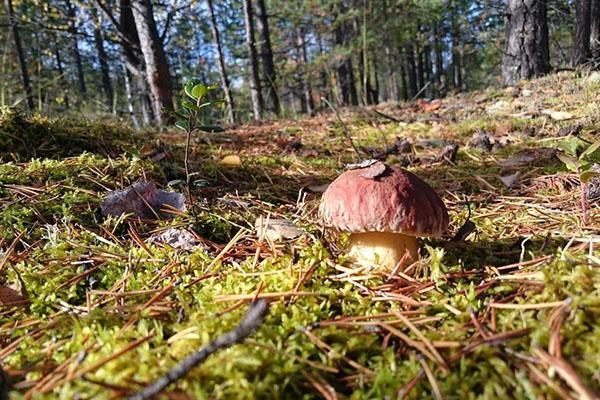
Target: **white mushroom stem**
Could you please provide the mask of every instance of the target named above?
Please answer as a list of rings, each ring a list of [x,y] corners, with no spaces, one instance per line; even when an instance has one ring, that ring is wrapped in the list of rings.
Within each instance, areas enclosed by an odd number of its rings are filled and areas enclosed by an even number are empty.
[[[415,237],[398,233],[382,232],[366,232],[362,233],[352,233],[349,239],[350,249],[349,254],[359,264],[365,266],[379,266],[391,271],[395,269],[401,261],[402,263],[397,270],[401,271],[407,268],[411,264],[418,259],[418,249],[417,240]]]

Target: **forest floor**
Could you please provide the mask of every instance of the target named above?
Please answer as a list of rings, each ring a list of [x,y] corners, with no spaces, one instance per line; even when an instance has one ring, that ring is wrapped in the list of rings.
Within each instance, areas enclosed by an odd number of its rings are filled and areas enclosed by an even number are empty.
[[[223,133],[196,137],[192,157],[193,185],[186,209],[143,219],[131,215],[105,217],[99,207],[110,190],[122,189],[139,180],[154,180],[160,187],[190,195],[181,185],[184,138],[177,132],[135,132],[115,124],[25,117],[5,108],[0,115],[0,291],[0,361],[12,384],[14,398],[117,398],[131,394],[162,375],[191,352],[237,325],[255,297],[270,298],[270,309],[260,328],[245,342],[217,352],[164,392],[165,398],[344,398],[363,399],[386,398],[595,398],[600,391],[600,206],[590,199],[588,224],[582,222],[579,179],[557,157],[556,148],[585,147],[597,140],[600,129],[600,77],[564,73],[521,84],[519,88],[471,93],[432,102],[421,102],[342,110],[343,124],[332,114],[238,126]],[[347,237],[321,228],[316,211],[324,187],[359,157],[344,133],[347,128],[363,158],[376,156],[409,169],[434,187],[448,207],[452,226],[442,239],[421,241],[422,258],[408,274],[395,275],[354,266],[343,253]],[[177,227],[185,250],[159,243],[155,234]],[[470,216],[476,229],[450,241]],[[262,228],[255,229],[258,217],[269,219]]]

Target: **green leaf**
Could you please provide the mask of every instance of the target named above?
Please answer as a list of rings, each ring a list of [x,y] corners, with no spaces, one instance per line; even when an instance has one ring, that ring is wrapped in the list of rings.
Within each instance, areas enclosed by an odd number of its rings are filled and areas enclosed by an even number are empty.
[[[220,88],[221,87],[221,83],[219,82],[217,82],[212,84],[207,87],[208,90],[215,90]]]
[[[597,141],[589,146],[580,156],[579,158],[582,159],[586,158],[591,155],[595,152],[600,148],[600,140]]]
[[[187,109],[191,111],[197,112],[200,109],[195,103],[185,100],[182,101],[182,106]]]
[[[185,86],[184,85],[184,90],[187,95],[193,99],[196,99],[196,97],[194,97],[192,91],[194,88],[196,86],[203,83],[198,79],[196,79],[194,78],[187,82]]]
[[[187,132],[189,130],[189,126],[190,126],[188,121],[183,121],[183,120],[181,121],[177,121],[175,124],[176,127],[182,130]]]
[[[600,176],[600,172],[595,171],[591,170],[589,170],[580,174],[580,179],[581,183],[587,183],[594,178]]]
[[[191,93],[194,99],[201,99],[208,93],[208,89],[207,88],[204,84],[200,83],[199,83],[192,88]]]
[[[573,156],[563,153],[558,153],[557,156],[565,165],[568,169],[574,172],[577,172],[579,168],[580,164],[579,159]]]
[[[579,138],[575,137],[571,137],[571,138],[566,139],[558,143],[558,147],[567,153],[568,155],[575,156],[577,155],[577,150],[582,146],[582,142]]]
[[[224,130],[225,129],[220,126],[216,125],[201,125],[203,126],[199,126],[198,129],[205,132],[214,133],[219,132],[223,132]]]

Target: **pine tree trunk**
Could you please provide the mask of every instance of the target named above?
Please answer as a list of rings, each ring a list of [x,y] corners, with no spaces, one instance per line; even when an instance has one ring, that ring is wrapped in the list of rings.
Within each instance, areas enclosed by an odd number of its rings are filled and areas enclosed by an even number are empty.
[[[550,70],[549,59],[549,47],[546,0],[509,0],[508,7],[508,13],[506,21],[507,39],[507,47],[502,63],[502,77],[504,85],[513,85],[522,79],[528,79],[546,74]]]
[[[86,92],[85,78],[84,75],[82,58],[79,49],[78,32],[76,22],[76,12],[70,1],[71,0],[65,0],[67,9],[68,23],[68,31],[70,35],[72,56],[75,62],[77,77],[78,88],[80,96],[85,96]]]
[[[408,79],[407,94],[406,98],[411,98],[415,96],[418,92],[417,70],[415,61],[415,57],[414,48],[412,44],[408,44],[405,48],[406,56],[405,60],[406,62],[406,74]]]
[[[590,15],[591,22],[590,37],[590,48],[595,65],[596,68],[600,68],[600,0],[592,0]]]
[[[437,88],[438,93],[441,94],[442,86],[442,78],[444,74],[443,47],[441,28],[437,25],[434,32],[435,62],[435,80]]]
[[[342,103],[345,105],[358,105],[358,99],[355,82],[352,59],[347,56],[341,61],[339,63],[336,69],[338,83],[342,97]],[[344,46],[348,37],[347,24],[339,25],[335,28],[335,44],[339,46]]]
[[[114,94],[110,73],[110,69],[108,63],[108,59],[104,45],[104,37],[102,31],[102,20],[97,17],[95,10],[93,11],[94,27],[94,42],[96,50],[98,54],[98,59],[100,67],[101,77],[106,104],[109,109],[112,109]]]
[[[17,18],[15,17],[12,0],[5,0],[5,5],[13,39],[16,55],[21,72],[21,77],[25,93],[27,104],[30,111],[34,111],[34,107],[33,93],[31,87],[29,75],[24,53],[18,28]]]
[[[397,62],[393,59],[392,51],[387,41],[384,45],[384,51],[386,58],[387,68],[389,79],[387,86],[387,96],[386,100],[391,101],[399,101],[399,95],[397,73]]]
[[[280,104],[277,92],[277,77],[273,59],[273,53],[271,44],[267,10],[264,0],[257,0],[256,3],[257,7],[256,11],[257,17],[257,26],[261,39],[260,43],[262,64],[263,66],[263,80],[266,86],[266,103],[270,111],[278,115],[280,114]]]
[[[571,63],[573,67],[575,67],[585,63],[591,58],[590,46],[591,24],[591,0],[576,0],[574,4],[575,10],[575,24],[573,36],[573,50]]]
[[[299,27],[296,32],[296,43],[298,51],[298,59],[300,66],[300,73],[298,78],[300,82],[302,93],[303,108],[307,114],[312,116],[314,113],[314,102],[312,96],[312,89],[309,81],[308,80],[308,72],[307,70],[308,60],[305,37],[304,38],[305,33],[302,27]]]
[[[456,9],[455,4],[451,11],[451,28],[452,50],[452,81],[454,89],[460,91],[462,88],[462,70],[460,54],[460,31],[458,23],[456,20]]]
[[[64,87],[63,86],[64,94],[63,99],[66,111],[70,108],[70,105],[68,91],[68,81],[66,78],[63,65],[62,60],[61,54],[58,46],[55,41],[54,46],[54,53],[56,64],[57,70],[60,76],[60,81],[63,83]]]
[[[217,51],[217,59],[219,67],[219,71],[223,89],[224,91],[227,108],[227,115],[226,119],[228,123],[233,124],[234,122],[234,104],[231,92],[230,83],[227,72],[221,42],[220,35],[215,14],[212,0],[208,0],[207,4],[208,4],[211,26],[213,41],[215,47]]]
[[[245,42],[248,56],[249,78],[249,85],[253,112],[254,120],[260,121],[263,107],[263,102],[259,77],[258,62],[258,58],[256,48],[254,30],[253,12],[251,0],[243,0],[244,15],[245,23]]]
[[[141,48],[144,59],[146,75],[152,96],[154,114],[156,123],[160,126],[166,124],[170,121],[173,108],[173,101],[171,89],[171,79],[169,70],[169,66],[160,37],[159,37],[154,17],[152,4],[150,0],[134,0],[131,4],[137,32],[140,40]]]
[[[128,111],[134,127],[138,129],[140,126],[134,110],[134,105],[131,84],[131,79],[129,71],[123,63],[123,72],[125,85],[125,89],[127,102]]]

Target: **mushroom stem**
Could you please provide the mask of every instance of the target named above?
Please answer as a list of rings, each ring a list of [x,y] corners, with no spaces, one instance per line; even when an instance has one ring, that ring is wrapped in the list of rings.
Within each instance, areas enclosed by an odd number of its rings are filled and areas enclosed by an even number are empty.
[[[415,237],[399,233],[381,232],[364,232],[362,233],[352,233],[349,238],[350,248],[350,256],[354,258],[357,263],[364,266],[381,266],[390,271],[394,270],[399,263],[402,262],[398,270],[401,271],[405,269],[412,263],[418,259],[418,249],[417,240]]]

